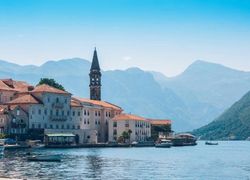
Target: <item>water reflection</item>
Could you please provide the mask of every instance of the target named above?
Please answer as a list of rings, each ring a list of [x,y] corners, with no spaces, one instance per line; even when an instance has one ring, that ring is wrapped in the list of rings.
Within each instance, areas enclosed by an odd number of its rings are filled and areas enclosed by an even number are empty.
[[[70,180],[75,179],[79,180],[84,179],[213,179],[250,179],[250,142],[222,142],[216,147],[206,146],[202,144],[195,147],[185,147],[165,149],[147,148],[117,148],[113,149],[109,148],[105,149],[92,148],[88,149],[52,149],[34,150],[30,152],[33,154],[60,154],[62,157],[62,162],[28,162],[26,153],[31,151],[6,151],[4,156],[0,160],[0,176],[27,179],[57,179]]]
[[[102,166],[104,166],[104,162],[102,158],[100,156],[100,150],[96,149],[89,149],[88,151],[88,155],[86,157],[86,162],[88,166],[87,170],[88,172],[87,178],[99,179],[102,175]]]

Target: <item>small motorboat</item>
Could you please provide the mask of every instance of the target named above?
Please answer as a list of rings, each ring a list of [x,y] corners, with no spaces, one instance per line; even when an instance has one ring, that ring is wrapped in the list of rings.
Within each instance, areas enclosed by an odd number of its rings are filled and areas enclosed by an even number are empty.
[[[58,155],[34,155],[27,158],[28,161],[36,161],[51,162],[59,162],[61,161],[61,157]]]
[[[3,144],[0,144],[0,155],[3,155],[4,154],[4,150],[5,148]]]
[[[171,141],[172,140],[168,140],[162,139],[160,142],[160,143],[155,144],[155,147],[158,148],[169,148],[173,145]]]
[[[46,146],[40,141],[42,140],[29,140],[27,143],[29,147],[37,149],[38,148],[43,148]]]
[[[206,145],[218,145],[218,142],[210,142],[206,141],[205,144]]]
[[[19,149],[28,148],[28,146],[24,146],[17,144],[6,144],[4,146],[6,151],[7,150],[14,150]]]

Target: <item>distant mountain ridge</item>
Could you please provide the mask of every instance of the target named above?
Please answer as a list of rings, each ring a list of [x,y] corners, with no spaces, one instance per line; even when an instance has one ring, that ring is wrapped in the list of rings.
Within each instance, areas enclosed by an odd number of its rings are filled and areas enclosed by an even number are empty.
[[[169,88],[179,96],[183,101],[188,108],[192,118],[193,123],[197,127],[207,124],[213,120],[228,108],[236,101],[240,99],[244,94],[250,90],[250,72],[245,72],[237,70],[232,69],[219,64],[205,62],[205,61],[198,60],[192,64],[181,74],[175,77],[171,78],[164,77],[164,75],[159,75],[159,73],[153,73],[156,80],[160,83],[163,88]]]
[[[150,72],[144,71],[138,68],[130,68],[126,70],[102,71],[102,99],[113,103],[123,107],[125,111],[147,117],[164,118],[168,118],[173,120],[173,124],[174,130],[181,131],[191,130],[209,123],[237,100],[250,89],[250,73],[243,72],[235,70],[216,64],[201,61],[197,61],[191,65],[181,74],[175,77],[168,78],[158,72]],[[29,65],[27,66],[22,66],[4,61],[0,61],[0,78],[11,78],[19,80],[23,80],[35,85],[37,84],[41,77],[48,77],[53,78],[65,87],[67,91],[72,92],[74,96],[89,97],[89,76],[90,62],[84,59],[76,58],[55,61],[49,61],[40,66]]]

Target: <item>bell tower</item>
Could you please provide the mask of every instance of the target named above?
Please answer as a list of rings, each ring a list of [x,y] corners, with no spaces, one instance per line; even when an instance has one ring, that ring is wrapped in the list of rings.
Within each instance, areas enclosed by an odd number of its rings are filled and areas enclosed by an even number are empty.
[[[89,83],[90,91],[90,99],[93,100],[101,100],[101,72],[98,59],[96,48],[95,48],[93,57],[91,66],[89,75],[90,79],[90,85]]]

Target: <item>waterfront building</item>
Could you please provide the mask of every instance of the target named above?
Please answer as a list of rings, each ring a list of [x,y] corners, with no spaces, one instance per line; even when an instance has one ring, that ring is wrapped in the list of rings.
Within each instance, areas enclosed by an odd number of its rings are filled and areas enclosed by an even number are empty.
[[[33,87],[33,86],[28,84],[28,83],[21,81],[15,81],[11,79],[1,79],[0,82],[0,104],[4,104],[16,98],[18,95],[19,94],[26,92],[32,89]]]
[[[7,125],[9,125],[8,121],[9,123],[8,108],[8,107],[4,105],[0,105],[0,134],[8,134],[9,126]]]
[[[43,84],[43,85],[36,86],[33,90],[7,103],[9,105],[19,105],[28,112],[29,116],[29,123],[28,125],[30,133],[39,132],[39,134],[54,133],[63,133],[74,132],[79,137],[79,143],[93,142],[96,138],[91,135],[94,134],[97,136],[97,132],[93,133],[89,129],[87,134],[85,131],[79,131],[84,128],[81,126],[83,119],[83,106],[76,101],[73,100],[70,93],[55,88],[48,85]]]
[[[23,81],[17,81],[10,79],[4,79],[0,80],[0,133],[4,133],[10,136],[21,139],[30,138],[35,138],[42,139],[46,134],[49,140],[59,139],[58,134],[63,137],[69,134],[73,134],[75,137],[75,143],[79,144],[88,143],[95,143],[99,142],[104,143],[110,141],[116,141],[122,136],[123,132],[129,132],[130,137],[130,141],[146,141],[150,139],[151,135],[151,123],[156,128],[156,121],[144,118],[139,116],[128,114],[124,114],[122,108],[106,101],[101,101],[101,76],[102,76],[96,49],[95,48],[89,75],[89,84],[90,98],[72,97],[71,93],[50,86],[45,84],[34,87]],[[169,120],[167,126],[171,128],[171,123]],[[166,123],[165,120],[159,123]]]
[[[131,142],[135,141],[139,142],[143,142],[149,140],[151,136],[151,127],[150,120],[146,120],[148,119],[135,115],[129,114],[119,114],[110,120],[109,127],[109,141],[113,142],[114,141],[119,141],[119,138],[122,138],[124,132],[128,133],[130,137],[128,140]]]
[[[71,98],[75,101],[76,101],[81,104],[82,108],[82,112],[83,118],[82,116],[81,127],[83,129],[91,129],[97,131],[98,141],[99,142],[106,142],[108,141],[109,121],[116,115],[120,114],[123,110],[122,108],[116,105],[104,101],[94,100],[84,98],[80,98],[74,97],[76,98]]]
[[[151,136],[154,141],[158,140],[159,139],[164,139],[171,135],[172,131],[171,130],[171,120],[155,119],[150,119],[151,127]]]

